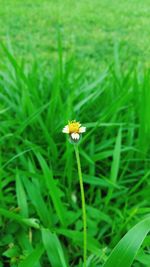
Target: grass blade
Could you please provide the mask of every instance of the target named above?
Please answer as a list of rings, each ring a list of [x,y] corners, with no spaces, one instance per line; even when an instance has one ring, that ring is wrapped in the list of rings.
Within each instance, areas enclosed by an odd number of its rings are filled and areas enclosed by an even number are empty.
[[[121,146],[122,132],[121,127],[118,132],[118,134],[116,140],[115,146],[113,154],[113,159],[111,168],[110,179],[113,183],[116,183],[117,177],[118,176],[120,160],[121,148]],[[107,206],[112,196],[113,190],[113,188],[110,188],[107,195],[106,200],[106,201]]]
[[[17,195],[18,205],[20,209],[20,213],[24,216],[22,217],[28,217],[28,208],[26,196],[24,188],[21,180],[17,171],[16,178],[16,191]]]
[[[22,261],[19,265],[19,267],[27,267],[25,266],[32,267],[39,267],[40,265],[39,266],[38,262],[44,251],[44,248],[42,244],[41,244],[37,245],[37,246],[30,255],[28,255],[26,259]]]
[[[44,174],[45,183],[51,198],[53,202],[53,204],[56,210],[58,216],[62,224],[65,225],[65,212],[64,207],[61,201],[59,194],[59,189],[57,188],[56,181],[54,181],[52,172],[44,159],[40,154],[36,154],[36,155],[38,159]]]
[[[48,257],[52,267],[66,267],[68,266],[65,259],[62,247],[61,246],[60,242],[56,234],[55,233],[51,233],[49,229],[44,229],[43,227],[42,232],[42,237],[43,243],[48,255]]]
[[[103,267],[121,267],[119,266],[126,267],[130,267],[133,262],[136,255],[140,247],[146,236],[150,230],[150,217],[148,217],[137,224],[130,230],[128,232],[119,242],[112,252],[105,264],[104,263]]]

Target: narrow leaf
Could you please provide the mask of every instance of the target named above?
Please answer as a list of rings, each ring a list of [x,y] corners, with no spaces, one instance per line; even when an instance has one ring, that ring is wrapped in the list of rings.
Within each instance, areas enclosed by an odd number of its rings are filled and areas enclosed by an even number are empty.
[[[22,217],[28,217],[28,208],[26,196],[24,188],[22,182],[18,173],[17,171],[16,178],[16,189],[17,197],[18,205],[20,209],[20,213],[24,216]]]
[[[146,236],[150,230],[150,217],[148,217],[137,224],[130,230],[128,232],[119,242],[110,255],[108,259],[104,265],[102,266],[105,267],[130,267],[133,262],[136,255],[140,247]]]
[[[44,174],[45,183],[48,190],[50,196],[53,202],[53,204],[56,210],[58,216],[62,224],[65,225],[65,219],[64,215],[65,215],[64,207],[60,198],[59,191],[59,189],[56,184],[56,181],[54,180],[52,171],[47,164],[43,157],[39,154],[37,155],[36,153],[36,155],[38,159]]]
[[[113,183],[117,183],[116,182],[118,176],[120,160],[121,148],[121,140],[122,136],[121,127],[118,132],[118,134],[116,140],[115,146],[113,154],[113,159],[111,167],[110,179]],[[106,201],[107,206],[112,196],[113,190],[113,188],[110,188],[107,195],[106,200]]]
[[[42,238],[44,246],[47,252],[48,257],[52,267],[66,267],[68,266],[65,260],[64,254],[59,240],[56,234],[55,233],[51,233],[49,229],[44,229],[43,227],[42,232]]]
[[[19,267],[26,267],[26,266],[30,267],[34,267],[41,266],[38,263],[38,262],[44,251],[44,248],[42,244],[39,244],[30,255],[28,255],[26,259],[22,261],[19,265]]]

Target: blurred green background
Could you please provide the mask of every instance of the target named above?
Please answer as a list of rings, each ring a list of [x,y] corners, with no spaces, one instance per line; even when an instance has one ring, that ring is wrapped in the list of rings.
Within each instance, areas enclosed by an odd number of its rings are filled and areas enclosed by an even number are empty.
[[[141,1],[137,0],[128,1],[108,0],[103,1],[95,0],[91,1],[89,0],[73,1],[67,0],[61,1],[57,0],[43,1],[37,0],[33,1],[5,0],[0,0],[0,35],[2,40],[7,42],[7,34],[11,40],[14,51],[17,58],[25,58],[29,60],[35,55],[38,59],[50,62],[54,56],[55,59],[57,52],[56,43],[57,27],[61,29],[63,41],[63,49],[66,54],[72,50],[81,61],[89,61],[90,66],[98,68],[103,65],[113,60],[113,48],[116,41],[120,44],[122,50],[121,57],[124,63],[128,65],[128,61],[134,60],[145,61],[149,66],[149,55],[150,51],[149,42],[150,31],[149,22],[150,5],[148,0]]]

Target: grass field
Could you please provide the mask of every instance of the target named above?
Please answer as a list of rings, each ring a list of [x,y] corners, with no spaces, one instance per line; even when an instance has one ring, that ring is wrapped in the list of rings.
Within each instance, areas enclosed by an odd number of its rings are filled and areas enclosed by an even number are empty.
[[[150,229],[150,159],[149,155],[150,149],[150,82],[148,37],[149,33],[149,1],[88,1],[33,1],[0,1],[0,31],[2,38],[0,45],[0,114],[1,118],[0,137],[0,230],[0,267],[83,267],[83,234],[82,207],[77,165],[73,146],[62,130],[69,120],[76,120],[81,122],[87,129],[82,138],[79,148],[84,185],[87,217],[87,258],[86,267],[150,267],[150,239],[148,233]]]
[[[98,66],[106,65],[113,59],[114,43],[117,42],[120,44],[121,54],[121,58],[128,66],[128,61],[145,61],[148,66],[150,58],[149,37],[150,33],[149,20],[150,5],[148,0],[141,1],[137,0],[128,1],[108,0],[100,1],[96,0],[92,1],[88,0],[77,1],[63,0],[65,1],[43,0],[28,1],[10,0],[5,1],[0,0],[0,35],[7,43],[8,35],[11,39],[15,55],[19,59],[23,57],[27,60],[31,60],[33,57],[50,62],[54,56],[55,59],[57,54],[56,43],[57,29],[59,26],[62,32],[63,44],[63,49],[66,54],[74,52],[80,61],[86,61],[92,67],[101,68]]]

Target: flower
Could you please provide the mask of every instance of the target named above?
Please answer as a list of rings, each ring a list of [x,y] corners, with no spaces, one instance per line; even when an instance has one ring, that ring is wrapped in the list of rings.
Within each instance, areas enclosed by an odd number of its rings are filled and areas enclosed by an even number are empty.
[[[68,124],[69,125],[67,125],[63,128],[62,132],[70,135],[71,141],[78,142],[83,132],[84,133],[86,131],[86,127],[82,126],[81,126],[80,122],[76,122],[74,119],[73,121],[69,121]]]

